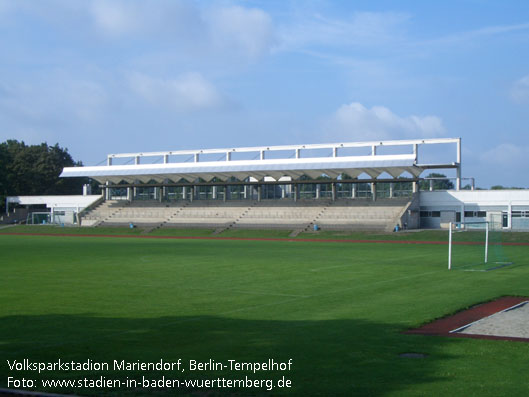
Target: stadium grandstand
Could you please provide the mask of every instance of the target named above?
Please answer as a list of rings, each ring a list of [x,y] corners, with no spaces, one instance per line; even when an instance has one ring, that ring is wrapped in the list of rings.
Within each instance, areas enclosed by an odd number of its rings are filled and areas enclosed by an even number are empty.
[[[105,165],[64,168],[61,177],[88,177],[100,183],[103,195],[91,195],[87,185],[82,196],[15,196],[7,198],[8,213],[3,219],[26,218],[27,223],[59,223],[86,226],[137,226],[152,230],[158,228],[213,228],[219,231],[244,228],[271,229],[287,229],[296,232],[315,230],[367,230],[390,231],[397,229],[446,228],[451,222],[488,221],[503,229],[516,230],[529,230],[529,190],[474,190],[474,178],[462,178],[461,138],[407,140],[230,148],[108,154]],[[441,179],[453,179],[448,190],[434,190],[435,179],[424,175],[430,170],[442,170],[453,175]],[[443,160],[431,162],[419,161],[429,157]],[[472,181],[462,189],[462,180]],[[435,156],[422,156],[424,151]],[[17,211],[9,212],[9,205]]]
[[[104,201],[83,213],[81,219],[82,225],[135,225],[152,228],[167,227],[262,228],[277,228],[303,231],[318,228],[341,230],[392,230],[396,227],[415,228],[420,226],[418,194],[418,184],[421,174],[428,169],[456,169],[456,189],[461,187],[461,140],[457,138],[439,139],[366,142],[190,150],[112,154],[108,155],[106,166],[66,167],[61,177],[89,177],[101,183],[104,190]],[[454,161],[430,164],[419,163],[419,148],[426,145],[452,145],[455,149]]]

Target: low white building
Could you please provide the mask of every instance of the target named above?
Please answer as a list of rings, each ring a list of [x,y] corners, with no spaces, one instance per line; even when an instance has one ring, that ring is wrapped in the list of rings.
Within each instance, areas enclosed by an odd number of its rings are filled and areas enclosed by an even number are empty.
[[[30,218],[30,223],[35,223],[34,219],[42,219],[37,223],[42,223],[42,220],[46,223],[65,224],[77,224],[77,214],[102,199],[102,195],[43,195],[41,196],[11,196],[6,198],[6,212],[9,213],[9,208],[15,206],[24,206],[36,208],[29,212],[29,218],[33,213],[44,215],[48,213],[45,217],[37,217],[33,216],[33,222]],[[42,207],[41,211],[36,207]]]
[[[470,190],[428,191],[420,192],[420,204],[421,228],[447,228],[449,222],[459,222],[488,221],[493,223],[495,228],[500,228],[514,230],[529,230],[529,189],[512,190]]]

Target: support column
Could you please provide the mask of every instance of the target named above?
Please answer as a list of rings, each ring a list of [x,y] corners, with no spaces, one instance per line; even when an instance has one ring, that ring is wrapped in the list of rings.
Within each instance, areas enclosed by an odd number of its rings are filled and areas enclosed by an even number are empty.
[[[133,189],[131,187],[127,187],[127,199],[130,203],[132,201],[132,197]]]
[[[509,201],[508,206],[508,229],[511,230],[512,228],[512,202]]]
[[[393,197],[394,191],[393,193],[394,187],[394,183],[391,182],[389,185],[389,197],[392,198],[393,198]]]
[[[186,186],[183,186],[182,189],[182,196],[183,200],[186,200],[187,198],[187,193],[186,195],[187,191]]]
[[[316,184],[316,199],[320,199],[321,189],[321,184]]]
[[[336,201],[336,183],[333,182],[331,185],[332,201]]]
[[[431,180],[429,182],[429,190],[431,191],[435,190],[433,188],[434,182],[435,181]]]
[[[246,185],[244,185],[243,196],[244,199],[246,200],[248,197],[248,186]]]
[[[372,181],[371,186],[372,200],[375,201],[376,201],[376,184],[377,183],[373,182]]]
[[[195,186],[191,186],[190,189],[190,202],[193,202],[194,200],[194,192],[195,194],[194,190]]]
[[[228,191],[228,185],[225,185],[224,188],[224,192],[223,201],[225,202],[227,201]]]
[[[456,172],[456,189],[458,192],[461,188],[461,138],[459,138],[457,144],[457,164],[458,164]]]
[[[413,183],[412,181],[412,191],[413,193],[417,193],[418,191],[418,184],[415,180]]]
[[[357,189],[357,185],[358,184],[354,183],[352,185],[352,197],[353,199],[356,198]]]
[[[106,185],[105,190],[105,198],[106,200],[110,200],[110,194],[109,181],[106,181],[105,184]]]
[[[295,185],[292,185],[294,192],[293,191],[294,195],[293,193],[294,198],[294,202],[297,202],[298,198],[299,186],[298,184],[293,184]]]
[[[262,185],[258,184],[260,185],[257,185],[257,201],[260,202],[262,197]]]
[[[212,199],[216,200],[217,198],[217,186],[213,186],[212,189]]]

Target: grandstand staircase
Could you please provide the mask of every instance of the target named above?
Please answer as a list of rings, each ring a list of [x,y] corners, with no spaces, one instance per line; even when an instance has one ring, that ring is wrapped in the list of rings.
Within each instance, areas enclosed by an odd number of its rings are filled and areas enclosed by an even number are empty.
[[[214,234],[219,234],[223,232],[231,229],[243,218],[248,214],[257,203],[257,201],[255,201],[242,213],[232,222],[227,226],[223,228],[219,228],[215,230]]]
[[[407,211],[417,212],[417,200],[404,198],[382,199],[375,201],[364,199],[349,200],[339,199],[335,201],[325,200],[268,200],[258,201],[236,200],[227,202],[202,200],[173,202],[173,203],[154,201],[105,201],[83,215],[82,226],[127,226],[131,223],[143,229],[143,233],[149,233],[160,228],[211,228],[217,234],[227,230],[238,229],[279,229],[292,231],[292,236],[313,230],[315,224],[323,230],[358,230],[391,231],[397,224],[403,226],[411,219]],[[413,224],[408,225],[413,228]]]
[[[289,237],[295,237],[299,235],[300,233],[309,232],[314,230],[314,225],[317,224],[318,220],[322,217],[330,204],[330,202],[328,202],[314,218],[305,226],[301,228],[297,229],[293,231],[289,235]]]
[[[99,226],[103,224],[121,211],[127,206],[131,204],[125,201],[111,200],[106,200],[108,201],[103,201],[90,210],[84,214],[82,216],[81,226],[90,226],[94,227]]]
[[[316,217],[303,229],[301,230],[304,232],[314,230],[314,225],[317,225],[318,220],[324,215],[327,210],[329,206],[329,205],[324,206],[322,209]]]
[[[407,229],[408,225],[404,224],[403,219],[404,215],[406,214],[408,210],[418,210],[419,206],[419,198],[418,194],[414,194],[411,199],[401,210],[394,218],[386,231],[393,231],[393,227],[390,226],[399,224],[402,228]]]
[[[147,228],[143,230],[141,234],[148,234],[155,230],[161,228],[168,223],[169,223],[179,215],[179,214],[191,203],[186,201],[183,205],[177,208],[167,219],[160,223],[156,225]]]

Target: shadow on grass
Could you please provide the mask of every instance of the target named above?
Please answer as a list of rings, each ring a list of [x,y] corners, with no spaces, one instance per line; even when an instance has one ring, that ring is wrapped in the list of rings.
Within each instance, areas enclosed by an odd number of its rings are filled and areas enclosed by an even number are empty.
[[[25,376],[33,379],[58,378],[78,379],[85,378],[141,378],[142,374],[153,379],[161,378],[214,379],[221,377],[236,379],[271,379],[275,382],[283,376],[292,380],[292,388],[275,390],[238,388],[209,390],[171,389],[119,389],[119,395],[268,395],[364,395],[381,396],[397,391],[413,390],[414,386],[442,381],[434,374],[439,361],[452,359],[444,353],[443,345],[458,342],[441,338],[401,335],[402,326],[374,323],[362,320],[294,321],[275,321],[212,317],[173,317],[138,319],[122,318],[108,318],[72,315],[43,315],[39,316],[12,316],[2,318],[0,324],[0,385],[5,388],[8,376],[20,377]],[[293,360],[292,370],[288,372],[263,372],[255,374],[245,371],[172,372],[117,372],[112,370],[113,360],[156,362],[160,360],[176,362],[180,357],[186,365],[190,359],[205,361],[212,359],[216,361],[264,362],[271,358],[279,362]],[[111,369],[107,372],[48,372],[42,373],[9,371],[7,360],[21,361],[26,358],[33,362],[75,361],[84,362],[90,359],[97,362],[109,362]],[[116,394],[116,390],[46,389],[42,391],[87,395]],[[426,358],[401,358],[399,352],[426,353]],[[434,394],[436,385],[432,386]]]

